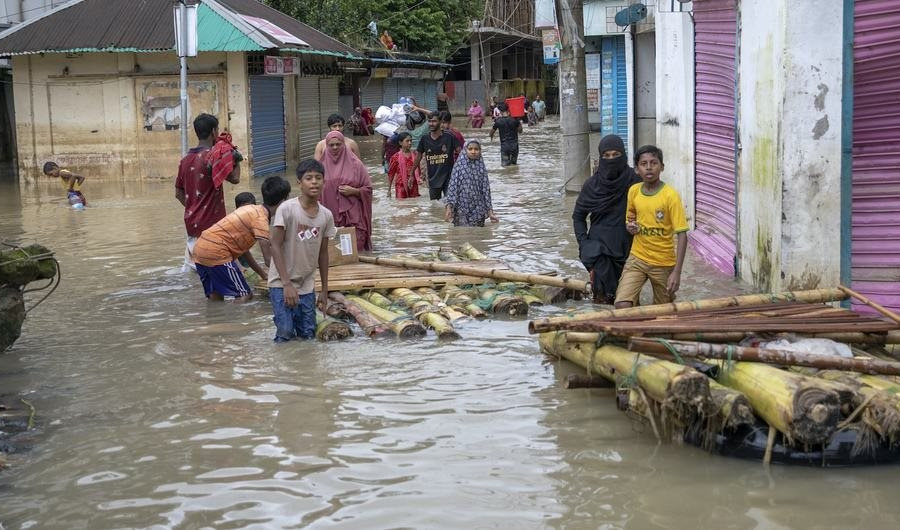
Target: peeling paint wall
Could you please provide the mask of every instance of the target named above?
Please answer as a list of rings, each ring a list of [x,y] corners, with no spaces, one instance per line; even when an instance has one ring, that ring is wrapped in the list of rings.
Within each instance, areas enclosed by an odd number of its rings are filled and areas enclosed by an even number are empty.
[[[657,12],[656,19],[656,142],[665,154],[665,170],[661,178],[677,189],[683,201],[689,224],[693,229],[695,208],[694,193],[695,156],[694,149],[694,43],[693,24],[690,13],[672,12]]]
[[[56,54],[18,56],[13,58],[14,90],[20,178],[27,180],[40,178],[43,163],[52,160],[93,178],[129,180],[151,178],[174,178],[180,156],[180,129],[171,126],[176,118],[172,116],[178,93],[178,63],[172,54],[87,53],[74,55]],[[230,129],[238,146],[246,149],[248,144],[246,69],[243,53],[205,53],[189,60],[190,103],[192,115],[202,111],[214,112],[220,119],[220,127]],[[196,144],[197,138],[189,128],[189,144]],[[154,104],[147,104],[150,97],[157,98]],[[172,105],[167,107],[164,102],[173,98]]]
[[[840,133],[841,39],[820,39],[824,28],[840,28],[840,9],[824,9],[816,0],[772,1],[766,0],[743,0],[740,5],[739,120],[738,135],[741,148],[738,159],[739,276],[763,290],[806,289],[836,284],[839,280],[840,260]]]

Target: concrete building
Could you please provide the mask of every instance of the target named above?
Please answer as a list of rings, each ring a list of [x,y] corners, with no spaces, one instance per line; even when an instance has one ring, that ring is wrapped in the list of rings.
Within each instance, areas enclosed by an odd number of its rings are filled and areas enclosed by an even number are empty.
[[[174,52],[172,3],[168,0],[148,0],[141,2],[111,2],[100,0],[74,0],[0,33],[0,56],[12,57],[19,178],[37,178],[45,161],[51,160],[98,178],[124,179],[169,178],[175,175],[180,154],[179,62]],[[310,153],[324,133],[326,116],[338,110],[339,92],[345,67],[361,65],[365,58],[349,47],[255,0],[203,0],[198,7],[198,56],[189,59],[189,120],[203,111],[217,116],[247,157],[253,175],[278,173]],[[197,142],[191,129],[189,143]]]
[[[524,93],[532,100],[536,94],[547,100],[546,83],[544,79],[543,52],[540,34],[534,28],[534,0],[486,0],[484,19],[474,21],[468,47],[462,49],[448,61],[454,65],[445,83],[445,91],[449,97],[449,108],[455,114],[465,115],[472,100],[477,100],[483,104],[494,96],[498,101]],[[550,109],[555,108],[555,99],[551,97]]]
[[[900,148],[900,75],[900,3],[890,0],[850,0],[825,3],[814,0],[695,0],[688,4],[673,1],[659,4],[655,15],[656,51],[656,142],[666,153],[665,179],[679,189],[692,223],[691,249],[720,270],[737,276],[763,290],[780,291],[847,284],[889,307],[900,310]]]

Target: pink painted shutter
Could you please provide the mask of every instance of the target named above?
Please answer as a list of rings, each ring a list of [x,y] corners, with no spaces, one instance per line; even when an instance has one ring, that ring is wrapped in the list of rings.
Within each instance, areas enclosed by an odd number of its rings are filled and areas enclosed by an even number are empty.
[[[852,283],[854,289],[889,308],[900,311],[900,0],[856,0],[854,16],[854,78],[852,176]],[[863,305],[854,309],[869,311]]]
[[[718,269],[730,275],[735,275],[734,259],[736,254],[736,162],[735,153],[737,9],[735,0],[694,0],[693,7],[695,30],[695,110],[696,122],[695,133],[696,153],[695,230],[690,233],[690,239],[698,254]]]

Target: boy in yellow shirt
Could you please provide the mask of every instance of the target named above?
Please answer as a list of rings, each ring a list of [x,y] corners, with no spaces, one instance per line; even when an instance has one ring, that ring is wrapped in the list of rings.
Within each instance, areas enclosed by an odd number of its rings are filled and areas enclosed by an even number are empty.
[[[638,304],[641,290],[649,278],[653,291],[653,304],[671,303],[680,285],[680,278],[686,250],[688,228],[681,199],[676,190],[659,179],[664,167],[662,150],[655,146],[647,145],[638,149],[635,155],[635,170],[644,182],[632,185],[628,192],[626,214],[626,228],[634,237],[629,257],[626,261],[616,294],[615,308],[627,308]]]
[[[81,186],[85,180],[83,176],[75,174],[67,169],[60,168],[58,164],[54,162],[46,162],[43,167],[43,173],[48,176],[60,179],[62,185],[67,191],[67,198],[71,206],[81,205],[80,207],[86,206],[86,200],[81,190]]]

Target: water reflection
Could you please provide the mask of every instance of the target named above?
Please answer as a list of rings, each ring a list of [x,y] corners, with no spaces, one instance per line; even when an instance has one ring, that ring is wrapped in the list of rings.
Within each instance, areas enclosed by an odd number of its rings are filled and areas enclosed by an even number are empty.
[[[206,304],[196,277],[180,274],[183,246],[182,213],[168,182],[88,183],[84,189],[92,206],[80,213],[67,208],[55,182],[0,188],[0,232],[6,237],[39,240],[54,249],[62,265],[63,281],[55,296],[27,319],[22,340],[0,359],[0,392],[25,393],[38,409],[38,429],[32,450],[13,457],[13,468],[0,474],[0,520],[5,528],[150,528],[445,527],[658,527],[897,526],[891,469],[830,470],[776,469],[768,476],[755,464],[709,457],[693,447],[659,446],[617,410],[608,391],[563,391],[560,382],[575,367],[545,362],[523,321],[470,322],[460,327],[465,340],[449,344],[354,338],[342,344],[296,343],[275,347],[269,302],[260,299],[244,305]],[[361,142],[375,180],[375,247],[385,254],[428,253],[465,241],[524,270],[583,274],[568,219],[574,199],[559,192],[557,130],[550,124],[524,134],[519,167],[499,169],[499,142],[483,144],[501,224],[475,229],[454,228],[442,221],[442,208],[424,198],[399,202],[386,199],[386,180],[378,171],[376,142]],[[685,297],[738,292],[743,288],[690,257],[684,276]],[[239,191],[258,191],[259,181],[227,189],[228,201]],[[536,310],[540,316],[577,306],[570,304]],[[484,139],[487,130],[463,132]]]

